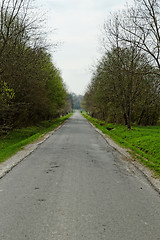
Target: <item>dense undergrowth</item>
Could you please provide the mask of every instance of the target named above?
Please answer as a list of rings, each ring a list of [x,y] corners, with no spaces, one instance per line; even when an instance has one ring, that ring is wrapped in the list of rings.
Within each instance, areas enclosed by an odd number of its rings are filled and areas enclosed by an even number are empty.
[[[127,130],[126,126],[114,124],[109,124],[91,117],[86,114],[83,114],[83,116],[96,126],[99,129],[104,133],[112,138],[112,139],[123,147],[130,149],[133,156],[137,158],[144,164],[151,169],[155,171],[156,174],[160,176],[160,126],[134,126],[133,125],[132,130]]]
[[[4,136],[0,136],[0,162],[3,162],[13,155],[18,151],[24,147],[24,146],[33,142],[39,138],[44,134],[55,129],[71,116],[72,115],[71,113],[67,115],[57,119],[46,121],[41,122],[39,123],[35,126],[28,127],[26,128],[16,129],[12,131],[8,134]]]

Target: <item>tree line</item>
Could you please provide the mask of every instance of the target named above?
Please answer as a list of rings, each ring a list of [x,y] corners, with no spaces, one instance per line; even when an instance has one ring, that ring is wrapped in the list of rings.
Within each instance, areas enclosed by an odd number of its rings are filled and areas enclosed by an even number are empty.
[[[71,109],[69,97],[59,69],[54,65],[46,43],[46,36],[42,29],[40,29],[41,19],[39,20],[34,17],[30,10],[31,2],[30,0],[2,0],[0,4],[0,132],[9,130],[13,128],[29,125],[44,120],[57,117],[68,112]]]
[[[77,109],[78,110],[79,109],[80,111],[81,107],[81,102],[83,98],[83,96],[82,95],[78,95],[74,93],[70,93],[69,96],[70,96],[70,100],[72,108],[73,109]]]
[[[92,79],[83,98],[83,108],[93,116],[97,118],[102,119],[108,122],[124,124],[130,129],[132,124],[145,125],[151,125],[156,124],[159,119],[160,113],[160,6],[158,0],[135,0],[134,6],[129,6],[120,12],[112,14],[108,20],[104,23],[102,44],[104,49],[104,54],[93,69]]]

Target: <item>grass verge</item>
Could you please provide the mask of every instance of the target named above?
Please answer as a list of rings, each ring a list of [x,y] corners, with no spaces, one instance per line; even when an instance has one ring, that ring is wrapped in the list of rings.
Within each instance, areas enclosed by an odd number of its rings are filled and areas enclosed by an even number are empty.
[[[122,147],[132,150],[130,152],[134,158],[138,158],[140,162],[154,171],[159,178],[160,176],[160,126],[136,126],[132,127],[132,130],[127,130],[125,126],[114,124],[108,124],[103,121],[98,120],[87,115],[88,114],[83,114],[84,117],[92,123],[95,127],[99,129],[105,134],[109,136],[117,143]]]
[[[3,162],[23,148],[26,145],[32,143],[43,135],[53,130],[63,123],[66,120],[73,114],[71,113],[63,117],[57,119],[46,121],[39,123],[35,126],[27,127],[28,128],[16,129],[14,130],[5,136],[0,136],[0,163]]]

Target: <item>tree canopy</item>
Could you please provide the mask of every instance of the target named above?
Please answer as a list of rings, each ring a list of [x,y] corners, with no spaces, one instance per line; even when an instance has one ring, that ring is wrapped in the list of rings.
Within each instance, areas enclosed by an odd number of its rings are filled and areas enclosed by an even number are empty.
[[[28,11],[30,0],[15,0],[17,1],[2,0],[0,7],[0,21],[1,25],[0,30],[0,129],[10,129],[14,127],[18,127],[32,124],[45,119],[55,118],[56,117],[67,112],[70,107],[67,102],[68,94],[59,69],[52,63],[52,58],[48,51],[47,47],[42,38],[43,34],[38,34],[38,23],[33,17],[33,19],[28,15]]]
[[[101,60],[99,60],[93,71],[92,80],[84,97],[83,102],[83,108],[93,116],[94,116],[109,122],[114,122],[124,124],[130,129],[132,124],[154,124],[158,121],[160,113],[160,83],[159,79],[160,73],[159,63],[160,43],[159,33],[160,17],[160,7],[157,0],[136,0],[134,6],[113,15],[111,17],[104,25],[103,44],[105,50]]]

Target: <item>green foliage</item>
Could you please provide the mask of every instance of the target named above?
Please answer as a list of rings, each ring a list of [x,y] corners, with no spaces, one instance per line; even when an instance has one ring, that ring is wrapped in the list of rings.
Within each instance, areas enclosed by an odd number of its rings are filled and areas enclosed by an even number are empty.
[[[7,132],[14,128],[28,126],[44,120],[51,119],[66,114],[69,110],[70,106],[66,100],[67,96],[67,91],[60,72],[52,62],[51,56],[48,52],[47,47],[44,43],[44,39],[42,39],[43,33],[39,33],[36,21],[32,22],[32,18],[28,18],[27,11],[29,7],[29,0],[22,0],[14,1],[4,0],[0,10],[0,21],[1,25],[0,32],[0,106],[0,133]]]
[[[71,114],[69,114],[65,116],[57,119],[46,121],[41,122],[37,125],[25,128],[19,129],[15,129],[5,136],[0,136],[0,162],[2,162],[4,161],[13,155],[19,150],[27,144],[31,143],[36,140],[44,134],[50,131],[51,131],[57,127],[61,124],[71,116]]]
[[[150,124],[151,126],[159,120],[160,110],[159,79],[157,75],[156,69],[149,65],[145,54],[142,54],[134,48],[117,48],[114,48],[107,52],[105,54],[101,60],[97,65],[93,74],[92,80],[84,97],[83,102],[83,106],[86,111],[90,113],[90,115],[106,121],[121,124],[125,124],[130,129],[132,124],[146,125]]]
[[[46,74],[48,75],[46,84],[46,88],[48,93],[48,97],[50,102],[50,105],[49,114],[52,116],[59,114],[61,114],[63,111],[63,106],[65,105],[65,101],[67,94],[64,83],[63,82],[60,71],[59,70],[55,68],[55,66],[51,63],[50,56],[48,56],[48,61],[46,62],[46,66],[45,71],[46,69]]]
[[[160,176],[160,126],[134,126],[133,125],[132,130],[128,130],[122,125],[112,124],[108,124],[103,121],[97,120],[99,119],[92,118],[86,114],[83,114],[84,118],[85,117],[104,133],[112,138],[112,139],[123,147],[127,148],[132,150],[132,154],[140,159],[141,162],[153,170]]]
[[[8,99],[13,99],[15,95],[14,89],[12,89],[8,87],[6,82],[5,81],[1,81],[0,84],[0,89],[1,101],[6,102],[8,97]]]

